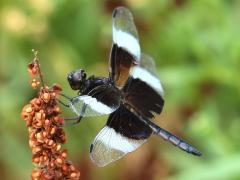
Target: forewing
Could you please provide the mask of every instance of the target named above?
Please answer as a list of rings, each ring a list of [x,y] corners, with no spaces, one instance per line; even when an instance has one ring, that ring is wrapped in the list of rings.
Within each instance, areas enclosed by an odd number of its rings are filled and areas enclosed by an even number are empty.
[[[79,96],[74,98],[72,102],[69,104],[71,109],[79,116],[85,117],[90,116],[96,116],[100,115],[109,114],[116,110],[117,109],[108,106],[102,103],[95,98],[92,97],[87,95],[82,95],[84,96]]]
[[[149,55],[143,54],[141,56],[141,61],[139,65],[134,66],[132,71],[131,72],[131,76],[125,86],[123,90],[125,94],[125,98],[126,102],[136,109],[137,111],[147,118],[153,118],[156,114],[160,114],[162,111],[164,104],[163,93],[163,89],[160,81],[156,74],[155,65],[153,58],[152,59]]]
[[[113,15],[113,24],[112,28],[113,38],[113,44],[111,52],[109,66],[110,76],[113,80],[115,85],[119,88],[121,89],[124,85],[127,80],[128,79],[130,70],[133,64],[138,64],[140,60],[140,47],[138,38],[138,34],[134,23],[132,14],[131,13],[127,8],[123,7],[119,7],[114,10]]]
[[[137,78],[146,83],[152,88],[156,91],[162,96],[164,95],[164,92],[162,84],[156,72],[155,63],[153,58],[149,55],[142,53],[141,56],[141,60],[139,65],[134,66],[132,72],[131,71],[131,76],[136,79],[138,79]]]
[[[140,121],[138,117],[133,114],[124,107],[120,105],[120,108],[110,115],[106,125],[98,134],[94,140],[91,146],[90,151],[90,155],[91,159],[96,165],[101,167],[106,165],[121,158],[128,153],[133,151],[140,147],[152,133],[152,131],[147,125]]]
[[[75,97],[70,101],[69,105],[72,110],[79,116],[85,117],[90,116],[95,116],[100,115],[109,114],[113,112],[119,107],[120,101],[120,92],[114,88],[109,86],[100,86],[95,88],[86,95],[79,96]]]
[[[118,45],[118,47],[121,47],[126,50],[134,56],[136,61],[139,61],[140,59],[140,49],[139,42],[138,33],[135,26],[133,16],[129,10],[127,8],[123,7],[117,7],[113,12],[113,43]]]
[[[152,75],[156,76],[157,79],[158,77],[158,76],[156,72],[156,67],[154,59],[149,55],[145,53],[141,53],[141,58],[139,66],[145,69],[151,73]]]

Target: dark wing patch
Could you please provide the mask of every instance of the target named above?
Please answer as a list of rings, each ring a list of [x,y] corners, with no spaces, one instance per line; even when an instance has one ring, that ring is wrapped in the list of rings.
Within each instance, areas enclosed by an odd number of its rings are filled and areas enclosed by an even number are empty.
[[[152,131],[150,127],[140,120],[137,116],[132,113],[125,107],[124,106],[120,106],[115,112],[111,113],[109,117],[107,122],[107,126],[114,129],[117,133],[119,133],[125,137],[132,139],[139,140],[147,139],[152,133]]]
[[[139,79],[130,78],[124,88],[125,98],[128,104],[135,108],[143,117],[148,118],[152,118],[154,117],[154,113],[160,114],[162,110],[164,105],[164,101],[163,99],[159,94],[159,93],[149,86],[146,82],[142,81]]]
[[[88,94],[90,96],[97,99],[97,100],[106,105],[113,108],[118,108],[120,104],[121,96],[121,92],[116,88],[110,85],[101,85],[103,86],[99,86],[90,91]]]
[[[122,88],[127,80],[128,79],[130,70],[134,61],[134,59],[132,55],[127,51],[120,47],[120,49],[115,43],[112,48],[110,60],[111,73],[110,75],[114,82],[114,85],[119,88]]]

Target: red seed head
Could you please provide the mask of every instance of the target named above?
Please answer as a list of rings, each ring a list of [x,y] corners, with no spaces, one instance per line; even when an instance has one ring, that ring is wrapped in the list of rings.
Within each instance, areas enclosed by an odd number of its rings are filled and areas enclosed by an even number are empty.
[[[45,103],[48,103],[50,101],[50,97],[51,98],[49,93],[47,92],[45,92],[41,94],[41,97]]]
[[[37,89],[40,83],[38,80],[34,79],[30,82],[30,84],[33,89]]]
[[[41,169],[38,169],[36,168],[32,170],[32,178],[34,179],[38,179],[41,175]]]
[[[35,76],[39,75],[39,68],[36,62],[34,60],[32,63],[28,64],[28,71],[31,76]]]

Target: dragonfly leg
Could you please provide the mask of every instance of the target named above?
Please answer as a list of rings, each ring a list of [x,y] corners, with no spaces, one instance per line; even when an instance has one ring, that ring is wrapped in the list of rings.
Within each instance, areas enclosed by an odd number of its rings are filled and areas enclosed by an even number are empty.
[[[85,113],[87,106],[88,105],[84,104],[79,115],[80,116],[69,118],[64,118],[65,122],[68,121],[76,121],[71,124],[72,125],[74,125],[80,123],[80,122],[82,119]],[[67,105],[68,108],[71,108],[69,107],[71,106]]]
[[[62,105],[68,108],[70,108],[69,104],[67,104],[64,102],[58,99],[57,101]]]
[[[74,101],[74,98],[73,98],[61,93],[60,95],[68,100],[69,102],[68,104],[58,99],[59,103],[68,108],[72,109],[78,116],[76,117],[68,118],[64,118],[65,122],[70,121],[76,121],[70,124],[70,125],[73,125],[80,123],[80,122],[84,116],[86,111],[87,105],[88,104],[84,104],[80,111],[80,113],[74,108],[73,107],[75,103],[78,103]],[[63,126],[69,125],[69,124],[64,124]]]
[[[77,116],[79,117],[65,118],[63,119],[66,121],[76,121],[74,122],[73,123],[73,124],[77,124],[80,123],[81,119],[82,121],[82,116]]]
[[[64,119],[65,122],[72,121],[76,121],[72,123],[65,123],[62,125],[63,126],[61,127],[74,125],[80,123],[81,119],[82,121],[82,116],[77,116],[79,117],[65,118]]]
[[[65,98],[71,101],[72,99],[72,97],[70,97],[64,94],[60,93],[59,95],[60,95]]]

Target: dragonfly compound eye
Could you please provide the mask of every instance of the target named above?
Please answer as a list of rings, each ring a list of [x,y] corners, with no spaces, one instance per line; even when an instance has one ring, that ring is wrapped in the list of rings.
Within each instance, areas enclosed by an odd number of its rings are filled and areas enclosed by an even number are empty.
[[[86,74],[84,70],[80,69],[75,71],[74,71],[70,73],[69,74],[67,78],[70,85],[73,90],[80,90],[81,87],[84,82],[85,82],[86,78]]]

